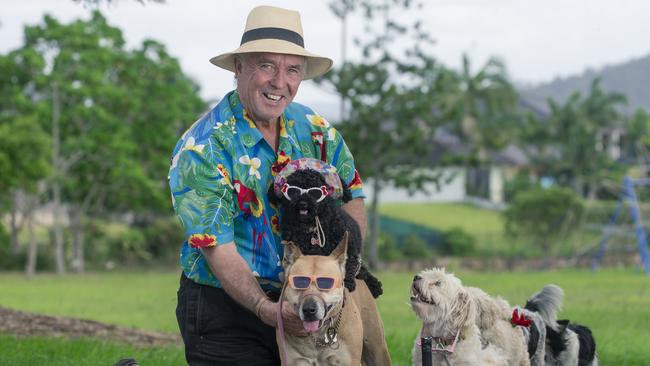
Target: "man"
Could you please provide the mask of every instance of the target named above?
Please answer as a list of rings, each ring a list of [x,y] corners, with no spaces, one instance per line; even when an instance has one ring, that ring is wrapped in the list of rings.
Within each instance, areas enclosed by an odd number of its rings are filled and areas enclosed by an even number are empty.
[[[183,269],[178,294],[177,318],[185,346],[186,360],[192,365],[276,365],[280,363],[275,338],[277,303],[283,279],[281,261],[283,250],[278,228],[279,218],[275,208],[270,205],[266,194],[275,174],[290,160],[306,157],[322,159],[336,167],[340,176],[353,192],[353,199],[344,206],[365,233],[366,221],[360,179],[354,167],[354,161],[340,134],[321,117],[305,106],[292,102],[302,80],[325,74],[332,65],[332,60],[307,52],[304,47],[300,17],[297,12],[262,5],[252,10],[248,17],[240,47],[234,51],[214,57],[210,61],[217,66],[236,73],[237,89],[227,94],[219,104],[184,133],[174,150],[169,179],[174,208],[188,236],[181,249],[180,263]],[[298,335],[307,335],[294,309],[283,305],[284,331]]]

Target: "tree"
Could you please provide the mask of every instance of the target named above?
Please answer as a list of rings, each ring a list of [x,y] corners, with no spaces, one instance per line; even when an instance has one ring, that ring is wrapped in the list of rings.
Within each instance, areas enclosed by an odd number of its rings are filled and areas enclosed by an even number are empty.
[[[414,189],[422,188],[424,182],[438,179],[440,174],[429,169],[419,169],[428,165],[425,157],[430,150],[430,142],[437,119],[432,115],[435,91],[433,87],[441,69],[425,51],[425,46],[432,41],[421,27],[421,23],[417,22],[407,27],[396,22],[397,16],[389,17],[389,12],[410,11],[423,5],[418,2],[400,0],[377,5],[369,1],[359,1],[353,4],[345,2],[346,10],[354,9],[363,13],[369,39],[356,41],[363,50],[364,57],[362,61],[345,63],[325,76],[320,83],[334,88],[349,104],[352,110],[342,118],[340,127],[355,158],[355,163],[362,176],[370,179],[374,191],[370,200],[369,221],[368,259],[371,267],[378,266],[377,240],[379,229],[378,201],[381,190],[389,182]],[[398,44],[403,45],[409,36],[414,46],[403,52],[392,47]],[[382,28],[376,31],[370,26],[378,20]]]
[[[204,108],[204,103],[199,99],[197,85],[183,74],[176,59],[167,54],[164,46],[154,41],[145,41],[139,50],[127,51],[121,31],[109,25],[101,13],[94,11],[88,21],[78,20],[66,25],[47,15],[42,24],[26,27],[23,52],[33,52],[43,55],[45,62],[39,70],[41,82],[30,95],[30,102],[46,101],[39,112],[39,122],[52,133],[52,174],[49,181],[55,220],[54,235],[57,269],[59,273],[66,271],[61,221],[63,204],[67,205],[73,233],[73,262],[75,270],[84,271],[84,218],[113,211],[149,212],[166,208],[167,197],[166,178],[169,150],[173,146],[182,127],[195,119]]]
[[[586,97],[582,97],[580,93],[576,92],[563,104],[549,100],[551,114],[546,123],[545,147],[546,174],[553,176],[559,184],[571,187],[578,195],[594,198],[598,189],[607,176],[621,167],[616,165],[605,149],[599,145],[600,134],[608,127],[624,124],[624,118],[619,111],[619,107],[626,102],[625,97],[616,93],[606,93],[600,86],[600,81],[596,78],[592,83],[589,93]]]
[[[3,173],[0,177],[0,214],[9,206],[10,214],[10,254],[18,254],[20,247],[18,240],[19,232],[26,222],[30,230],[26,270],[28,274],[32,274],[36,265],[37,245],[33,232],[33,210],[37,203],[38,182],[42,181],[49,173],[50,167],[48,159],[50,144],[50,140],[38,121],[38,112],[43,106],[42,102],[30,100],[39,84],[39,70],[44,64],[43,57],[32,50],[18,50],[0,56],[0,92],[3,96],[0,100],[0,169]]]
[[[462,60],[462,69],[459,73],[449,70],[445,71],[438,81],[438,95],[440,108],[445,114],[446,126],[456,135],[472,147],[472,153],[464,158],[466,164],[473,164],[484,165],[488,163],[488,151],[502,149],[513,136],[513,127],[519,119],[516,112],[517,102],[517,93],[508,79],[505,66],[499,59],[491,58],[473,75],[471,68],[471,63],[467,55],[463,53]]]

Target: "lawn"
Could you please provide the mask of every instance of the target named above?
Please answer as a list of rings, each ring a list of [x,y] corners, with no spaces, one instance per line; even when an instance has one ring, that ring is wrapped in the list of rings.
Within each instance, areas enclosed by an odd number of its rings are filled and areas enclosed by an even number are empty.
[[[442,232],[453,228],[459,228],[470,234],[474,238],[476,247],[476,255],[483,256],[503,256],[509,253],[516,253],[520,256],[529,257],[539,257],[544,254],[540,248],[533,247],[528,243],[526,238],[514,239],[505,234],[504,219],[500,211],[481,208],[471,204],[453,203],[423,203],[419,204],[405,203],[387,203],[381,205],[379,209],[381,215],[418,224],[431,229]],[[587,250],[595,250],[601,236],[600,232],[593,232],[585,230],[580,230],[570,235],[560,237],[552,255],[569,256]],[[601,220],[603,225],[607,222],[607,217],[590,218]]]
[[[457,273],[465,284],[480,287],[490,294],[503,296],[512,303],[524,304],[526,298],[547,283],[555,283],[566,289],[565,307],[560,316],[591,326],[595,335],[602,365],[645,365],[650,352],[646,347],[650,327],[650,278],[633,270],[609,270],[596,273],[572,271],[502,273]],[[127,326],[167,332],[177,332],[174,312],[178,273],[138,272],[57,276],[42,275],[30,280],[16,274],[0,274],[0,306],[55,315],[73,316]],[[64,341],[60,339],[42,338],[19,339],[9,336],[0,336],[0,365],[32,365],[37,364],[60,365],[109,365],[126,356],[136,357],[143,365],[183,365],[182,349],[176,347],[140,349],[128,345],[114,344],[93,340]],[[394,365],[409,365],[412,342],[419,329],[419,323],[407,304],[408,290],[413,273],[380,273],[379,277],[384,282],[385,294],[378,300]]]
[[[504,221],[499,211],[484,209],[469,204],[449,203],[431,203],[413,204],[387,203],[380,206],[380,214],[393,218],[415,223],[437,231],[444,231],[454,228],[459,228],[471,235],[475,240],[477,252],[483,255],[492,255],[506,252],[515,244],[504,235]]]

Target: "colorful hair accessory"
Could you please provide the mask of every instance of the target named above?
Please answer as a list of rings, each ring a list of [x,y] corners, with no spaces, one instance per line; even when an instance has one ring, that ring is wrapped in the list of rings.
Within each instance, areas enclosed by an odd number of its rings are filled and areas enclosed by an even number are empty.
[[[274,193],[279,197],[283,196],[282,189],[286,184],[288,176],[297,171],[300,170],[310,169],[322,174],[329,189],[331,196],[335,199],[340,199],[343,195],[343,189],[342,184],[335,167],[321,160],[310,158],[301,158],[295,160],[289,161],[284,167],[276,176],[274,180]]]

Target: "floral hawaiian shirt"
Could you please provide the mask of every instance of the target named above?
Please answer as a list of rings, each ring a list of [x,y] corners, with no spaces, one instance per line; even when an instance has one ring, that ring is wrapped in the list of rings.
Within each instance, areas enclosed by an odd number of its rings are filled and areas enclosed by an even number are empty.
[[[343,180],[351,189],[353,198],[364,197],[361,180],[355,168],[353,158],[339,132],[322,117],[303,105],[291,103],[281,116],[279,146],[276,154],[263,137],[241,104],[238,93],[234,91],[229,93],[217,106],[196,122],[184,133],[174,149],[169,175],[169,181],[174,209],[186,233],[186,239],[181,249],[180,263],[186,276],[199,283],[220,287],[219,282],[211,272],[200,248],[234,242],[239,253],[247,262],[262,287],[268,289],[280,287],[283,276],[281,262],[283,251],[280,238],[278,210],[269,203],[267,193],[274,177],[288,161],[306,157],[321,159],[334,166]]]

